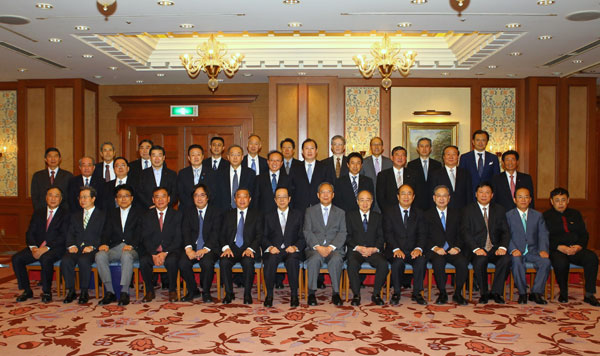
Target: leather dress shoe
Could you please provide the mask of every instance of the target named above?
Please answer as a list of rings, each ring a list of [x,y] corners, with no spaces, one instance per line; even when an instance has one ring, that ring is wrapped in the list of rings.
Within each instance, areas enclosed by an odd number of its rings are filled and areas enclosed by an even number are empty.
[[[283,282],[277,281],[275,284],[275,289],[283,289],[284,287],[284,286]]]
[[[73,301],[77,298],[77,295],[74,290],[69,290],[64,300],[63,299],[63,303],[68,304],[66,303],[70,303]]]
[[[169,288],[169,283],[167,283],[163,282],[161,285],[161,289],[164,290],[168,290]]]
[[[468,301],[463,297],[461,293],[457,293],[455,292],[452,298],[453,302],[457,303],[459,305],[468,305]]]
[[[41,297],[42,304],[43,303],[48,303],[52,302],[52,295],[49,293],[43,293]]]
[[[398,305],[401,297],[399,293],[393,293],[391,298],[390,303],[392,305]]]
[[[558,298],[558,302],[561,303],[568,303],[568,295],[564,295],[560,294]]]
[[[482,304],[487,304],[490,298],[491,297],[487,294],[483,294],[480,296],[479,303]]]
[[[244,295],[243,302],[245,304],[253,304],[253,300],[251,295]]]
[[[265,299],[264,303],[264,307],[272,307],[273,305],[273,296],[267,296]]]
[[[183,297],[181,299],[182,302],[192,302],[194,298],[201,296],[201,293],[199,289],[197,288],[194,290],[188,290],[188,293]]]
[[[525,294],[519,294],[518,303],[519,304],[527,304],[527,295]]]
[[[24,290],[22,294],[17,297],[16,300],[18,302],[23,302],[27,300],[28,299],[33,297],[33,293],[32,290]]]
[[[537,305],[538,304],[542,305],[547,304],[547,301],[543,298],[541,294],[537,293],[530,293],[529,298],[530,301],[534,301]]]
[[[290,301],[290,307],[299,307],[300,303],[299,304],[299,299],[297,295],[292,295]]]
[[[202,295],[202,299],[204,303],[212,302],[213,300],[211,295],[210,292],[204,292]]]
[[[354,306],[359,306],[361,301],[361,297],[359,295],[355,295],[352,299],[351,301],[351,305]]]
[[[375,294],[371,297],[371,301],[376,305],[382,305],[385,303],[379,294],[378,292],[377,294]]]
[[[118,303],[119,306],[124,306],[129,304],[130,302],[130,297],[128,293],[123,291],[122,291],[120,295],[120,297]]]
[[[144,302],[151,302],[155,297],[155,293],[152,291],[148,291],[150,292],[147,292],[142,300]]]
[[[232,302],[233,298],[234,297],[230,294],[226,294],[222,302],[224,304],[230,304]]]
[[[413,294],[411,298],[411,300],[412,300],[416,302],[421,305],[427,305],[427,301],[423,298],[421,294],[420,293],[418,294]]]
[[[169,302],[176,302],[178,301],[177,292],[175,291],[170,291],[168,295],[168,298]]]
[[[307,302],[309,306],[316,306],[317,304],[317,300],[315,294],[309,294],[308,297]]]
[[[340,293],[334,293],[332,297],[332,304],[336,305],[337,306],[342,306],[343,304],[343,302],[339,294]]]
[[[441,292],[436,300],[435,304],[442,305],[447,303],[448,301],[448,296],[446,292],[443,292],[442,294]]]
[[[110,292],[107,292],[103,299],[97,304],[102,305],[106,305],[116,301],[116,297],[114,293]]]
[[[78,304],[84,304],[88,303],[89,299],[89,295],[87,289],[86,291],[82,291],[78,301]]]
[[[592,296],[588,296],[584,297],[584,302],[585,302],[593,306],[600,306],[600,302],[594,297],[596,296],[590,295]]]
[[[317,287],[319,289],[325,289],[326,287],[324,282],[318,282]]]
[[[500,304],[505,304],[505,301],[501,295],[497,293],[493,293],[492,296],[493,299],[495,303]]]

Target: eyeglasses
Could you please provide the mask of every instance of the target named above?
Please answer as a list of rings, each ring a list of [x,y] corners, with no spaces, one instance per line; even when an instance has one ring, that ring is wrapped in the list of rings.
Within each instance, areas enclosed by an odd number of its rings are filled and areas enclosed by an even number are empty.
[[[193,198],[203,197],[207,197],[207,194],[203,193],[200,193],[192,195],[195,197]]]
[[[117,195],[117,199],[126,199],[132,197],[132,195],[128,194],[124,195]]]

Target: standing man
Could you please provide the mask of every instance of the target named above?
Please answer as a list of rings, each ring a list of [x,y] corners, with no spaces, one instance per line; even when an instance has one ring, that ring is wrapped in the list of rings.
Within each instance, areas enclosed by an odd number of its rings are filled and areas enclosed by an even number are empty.
[[[443,159],[444,167],[433,172],[430,181],[431,187],[444,186],[448,188],[450,194],[449,207],[455,209],[459,212],[468,204],[472,202],[471,174],[464,168],[458,166],[459,156],[459,150],[457,146],[450,145],[445,147],[443,151]]]
[[[247,155],[243,157],[242,165],[254,170],[257,176],[264,172],[268,169],[267,166],[267,160],[264,158],[258,155],[261,150],[262,146],[261,139],[257,134],[253,134],[248,137],[247,151]]]
[[[369,177],[360,174],[363,162],[363,158],[358,152],[352,152],[347,158],[348,174],[343,175],[335,181],[335,186],[338,193],[335,197],[333,203],[346,212],[359,209],[358,200],[358,193],[364,190],[368,191],[374,196],[374,187],[373,182]]]
[[[144,212],[141,208],[133,207],[134,193],[133,188],[127,184],[122,184],[113,189],[113,195],[119,207],[107,209],[106,220],[100,245],[95,258],[99,275],[104,284],[106,291],[104,298],[98,304],[105,305],[117,301],[112,282],[112,277],[109,265],[112,262],[121,262],[120,290],[119,305],[126,305],[130,303],[129,288],[133,272],[133,263],[138,260],[138,248],[141,220]]]
[[[550,194],[550,202],[552,207],[543,214],[549,232],[550,250],[550,258],[560,290],[558,301],[562,303],[568,303],[568,284],[570,263],[583,266],[584,272],[585,287],[584,302],[594,306],[600,306],[600,304],[594,295],[596,291],[596,283],[598,268],[598,256],[586,247],[589,240],[589,234],[580,212],[568,207],[569,201],[569,191],[563,188],[556,188]]]
[[[169,207],[172,207],[177,201],[177,173],[165,166],[165,149],[161,146],[156,145],[151,148],[150,152],[151,164],[151,168],[142,171],[140,182],[140,192],[139,196],[143,207],[148,209],[153,207],[153,198],[154,192],[157,187],[162,187],[167,190],[169,198]]]
[[[281,169],[283,162],[283,155],[278,150],[269,152],[267,161],[268,169],[261,173],[257,178],[258,201],[259,199],[258,208],[265,214],[275,211],[277,207],[275,196],[275,192],[278,187],[289,187],[289,177],[285,170]]]
[[[143,170],[151,167],[150,150],[154,145],[153,141],[148,139],[144,139],[140,141],[138,147],[138,151],[140,158],[131,162],[130,165],[130,173],[129,171],[130,182],[129,184],[133,186],[134,190],[140,190],[138,189],[140,182],[142,169]]]
[[[63,302],[70,303],[77,297],[75,290],[75,267],[79,266],[79,276],[81,293],[78,302],[80,304],[86,304],[89,300],[88,288],[90,281],[91,269],[95,255],[100,244],[103,229],[105,222],[105,213],[93,205],[97,199],[95,189],[89,186],[85,186],[80,188],[79,201],[81,210],[73,212],[71,216],[69,228],[66,239],[67,252],[63,257],[61,263],[61,271],[65,280],[67,294]]]
[[[471,252],[471,261],[481,296],[479,302],[485,305],[490,298],[499,304],[504,304],[503,293],[504,285],[509,272],[511,259],[507,251],[510,240],[510,234],[504,208],[498,204],[492,202],[493,194],[493,189],[489,182],[480,182],[476,190],[476,202],[471,203],[464,208],[461,225],[461,235],[464,240],[464,247]],[[491,294],[488,294],[488,281],[487,266],[489,262],[495,264],[495,271]]]
[[[129,183],[130,179],[128,175],[129,171],[129,165],[127,160],[123,157],[118,157],[113,160],[114,171],[116,178],[104,184],[104,192],[107,192],[104,195],[105,201],[103,205],[106,211],[118,206],[118,202],[115,200],[114,191],[117,186],[121,185],[128,184],[131,189],[135,194],[135,189],[133,185]],[[136,206],[138,205],[136,201]]]
[[[433,186],[430,185],[432,173],[442,167],[442,164],[436,160],[429,157],[432,151],[432,140],[426,137],[418,139],[416,152],[419,154],[419,157],[407,163],[407,167],[413,169],[416,173],[416,179],[419,183],[420,190],[416,194],[415,206],[424,211],[430,208],[432,204],[430,196]]]
[[[103,143],[100,147],[100,155],[103,161],[97,163],[94,172],[98,179],[108,182],[116,178],[113,165],[113,160],[115,156],[115,149],[112,143],[107,141]]]
[[[35,211],[32,216],[26,235],[26,248],[12,256],[12,265],[18,284],[19,289],[23,290],[22,294],[17,297],[16,302],[22,302],[34,296],[30,286],[29,275],[26,269],[26,265],[39,260],[41,267],[42,294],[41,299],[44,304],[52,301],[51,288],[55,263],[63,256],[65,248],[65,240],[69,225],[70,217],[66,208],[61,206],[63,196],[61,190],[57,185],[47,188],[46,195],[46,206]]]
[[[492,185],[494,189],[494,201],[504,207],[506,211],[508,211],[516,207],[514,199],[516,190],[522,187],[526,188],[530,193],[530,208],[534,209],[534,203],[533,199],[534,195],[534,191],[532,177],[528,174],[517,171],[519,163],[519,155],[517,151],[511,150],[503,153],[502,156],[502,164],[504,168],[504,172],[493,177],[492,181]]]
[[[276,210],[268,212],[265,216],[264,237],[262,242],[264,249],[263,259],[264,265],[265,282],[267,290],[267,295],[264,302],[264,307],[271,307],[273,304],[273,291],[276,281],[276,273],[278,264],[284,262],[286,267],[291,294],[290,307],[298,307],[299,303],[298,294],[299,282],[298,278],[302,256],[306,244],[303,234],[303,222],[304,214],[297,210],[288,208],[291,198],[286,187],[280,187],[276,189],[274,200],[276,204]]]
[[[334,188],[331,183],[323,182],[319,186],[317,193],[320,204],[314,205],[306,210],[303,230],[306,241],[306,259],[308,279],[308,305],[318,305],[315,294],[317,287],[317,281],[320,269],[326,262],[333,290],[332,303],[340,307],[343,303],[339,293],[344,254],[344,247],[347,235],[345,216],[344,211],[331,203],[334,197]]]
[[[59,150],[54,147],[48,147],[45,152],[45,161],[47,168],[39,171],[35,172],[32,178],[30,192],[34,211],[36,211],[46,207],[46,197],[48,188],[52,186],[57,186],[62,191],[61,195],[68,193],[68,186],[69,182],[73,176],[72,173],[59,167],[61,162],[61,155]],[[64,208],[68,209],[68,199],[62,196],[61,203]]]
[[[376,192],[377,188],[377,177],[380,171],[392,168],[393,164],[389,158],[382,155],[384,149],[383,140],[379,137],[373,137],[370,141],[370,145],[371,155],[365,158],[363,164],[361,171],[361,174],[365,175],[373,181],[375,190],[374,199],[373,210],[377,212],[381,212],[379,204],[376,198],[377,194]]]
[[[218,181],[219,191],[217,198],[214,202],[219,210],[224,211],[229,209],[236,208],[235,194],[238,189],[247,189],[251,196],[255,196],[256,186],[256,174],[252,169],[242,165],[243,153],[241,146],[237,145],[231,145],[228,150],[229,162],[228,167],[225,173],[221,173]]]
[[[226,174],[229,167],[229,163],[222,155],[225,149],[225,143],[223,138],[218,136],[213,136],[210,141],[210,150],[211,156],[205,159],[202,164],[205,171],[211,170]]]
[[[407,184],[411,186],[413,193],[419,190],[419,185],[416,177],[417,173],[406,166],[407,158],[407,153],[405,148],[401,146],[396,146],[392,151],[392,159],[393,165],[391,168],[381,171],[377,177],[377,201],[384,215],[388,209],[393,209],[397,206],[398,202],[397,198],[399,189],[402,185]]]
[[[536,274],[534,284],[528,300],[534,301],[538,304],[547,304],[547,302],[543,297],[546,282],[551,268],[551,264],[549,258],[549,234],[541,213],[529,208],[532,199],[529,190],[523,187],[516,190],[514,200],[517,208],[509,210],[506,214],[507,220],[511,235],[509,250],[511,254],[512,264],[512,273],[519,292],[518,304],[527,304],[527,291],[526,270],[525,263],[529,262],[533,264],[536,270]]]
[[[280,149],[284,157],[283,162],[283,167],[289,176],[292,165],[300,165],[303,163],[294,157],[296,145],[294,140],[290,138],[286,138],[280,142]]]
[[[360,305],[361,298],[360,294],[361,282],[359,273],[362,263],[367,262],[376,269],[374,285],[371,300],[375,305],[383,305],[384,303],[380,295],[382,286],[384,285],[388,272],[388,264],[383,254],[384,245],[383,224],[381,215],[371,210],[373,199],[373,193],[367,190],[361,190],[358,194],[357,201],[358,209],[349,211],[346,214],[348,261],[348,273],[353,296],[351,304],[355,306]]]
[[[93,175],[95,168],[94,158],[88,156],[84,156],[79,161],[79,167],[81,174],[72,178],[69,182],[68,189],[69,208],[71,212],[74,212],[81,209],[80,200],[80,187],[93,187],[95,192],[94,196],[97,198],[94,205],[99,208],[102,209],[104,201],[104,186],[105,182],[97,176]]]
[[[209,177],[210,170],[205,170],[203,166],[204,150],[202,146],[197,144],[193,144],[188,147],[187,156],[190,165],[180,170],[177,176],[177,184],[179,204],[179,211],[194,207],[192,192],[199,183],[203,183],[206,185],[213,186],[209,182],[211,175]]]
[[[326,167],[329,171],[332,176],[336,179],[348,173],[347,162],[347,158],[344,154],[346,149],[346,141],[344,137],[340,135],[334,135],[331,140],[331,151],[333,155],[321,161]]]
[[[318,188],[322,182],[327,182],[333,184],[335,176],[331,172],[322,162],[316,160],[318,149],[317,142],[308,137],[302,144],[302,154],[304,158],[304,163],[300,165],[292,166],[290,170],[290,186],[292,199],[291,203],[293,208],[303,211],[311,206],[319,203],[318,194]]]
[[[472,195],[474,197],[480,182],[491,182],[492,178],[500,173],[500,167],[498,157],[493,153],[485,151],[489,138],[489,132],[482,130],[476,130],[472,136],[472,143],[474,150],[462,155],[460,158],[459,166],[466,169],[471,173]]]

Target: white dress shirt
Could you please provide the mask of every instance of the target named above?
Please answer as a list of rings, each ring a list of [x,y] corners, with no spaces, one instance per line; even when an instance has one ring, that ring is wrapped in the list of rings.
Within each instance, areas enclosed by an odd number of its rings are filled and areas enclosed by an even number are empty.
[[[283,215],[285,221],[287,222],[289,210],[289,207],[283,211],[278,208],[277,209],[276,211],[278,215],[278,219],[280,222],[280,226],[281,224],[281,216]],[[273,246],[272,244],[265,249],[265,252],[270,252],[270,250]],[[282,244],[279,248],[280,250],[284,248],[284,243],[282,243]]]
[[[159,169],[152,167],[155,180],[156,186],[158,187],[160,186],[162,173],[163,167],[157,168]]]
[[[259,161],[259,156],[257,155],[253,157],[249,154],[247,156],[248,165],[247,163],[248,168],[252,169],[252,160],[254,160],[255,164],[256,171],[256,175],[258,175],[260,174]]]
[[[115,172],[114,171],[114,160],[109,163],[103,162],[102,171],[102,176],[105,180],[106,176],[105,177],[106,170],[106,166],[110,167],[109,168],[109,175],[110,173],[109,181],[114,179],[116,176]]]
[[[120,214],[122,230],[124,233],[126,223],[127,221],[128,215],[131,209],[131,205],[126,209],[124,209],[120,208]]]

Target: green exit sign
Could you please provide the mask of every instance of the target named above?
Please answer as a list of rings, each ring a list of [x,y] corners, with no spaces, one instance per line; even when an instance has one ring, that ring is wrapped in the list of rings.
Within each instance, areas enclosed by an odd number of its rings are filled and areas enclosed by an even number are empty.
[[[171,111],[170,116],[173,117],[197,117],[198,115],[198,106],[196,105],[171,105]]]

